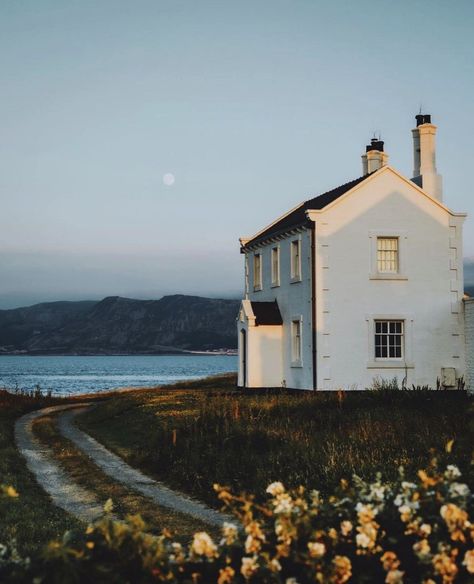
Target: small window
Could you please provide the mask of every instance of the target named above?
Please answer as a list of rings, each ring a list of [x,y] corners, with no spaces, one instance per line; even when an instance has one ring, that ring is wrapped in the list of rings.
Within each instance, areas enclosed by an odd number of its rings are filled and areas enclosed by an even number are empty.
[[[291,242],[291,279],[294,281],[299,281],[301,278],[301,269],[300,246],[300,240],[295,240]]]
[[[261,254],[259,253],[254,254],[253,270],[254,286],[254,290],[261,290],[262,286],[262,275]]]
[[[301,320],[292,320],[292,362],[297,363],[301,363]]]
[[[377,237],[377,269],[379,273],[387,273],[396,274],[399,270],[399,241],[398,237]]]
[[[404,321],[377,320],[375,323],[375,359],[403,359],[404,332]]]
[[[272,248],[271,253],[271,266],[272,282],[272,286],[280,286],[280,259],[279,246]]]

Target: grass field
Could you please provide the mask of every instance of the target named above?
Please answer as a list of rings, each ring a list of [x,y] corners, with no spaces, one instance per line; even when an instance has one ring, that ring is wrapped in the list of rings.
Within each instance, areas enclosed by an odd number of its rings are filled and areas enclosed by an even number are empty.
[[[212,504],[217,504],[211,485],[216,482],[230,486],[234,490],[263,494],[265,487],[274,480],[281,480],[288,486],[305,485],[329,492],[343,476],[349,478],[354,472],[369,479],[379,471],[388,479],[393,478],[402,464],[409,474],[428,464],[434,453],[443,458],[445,445],[451,438],[455,441],[450,460],[467,473],[472,472],[473,402],[464,392],[427,391],[379,391],[335,393],[294,392],[290,393],[239,393],[234,390],[235,377],[226,376],[209,382],[189,383],[178,388],[146,390],[114,396],[80,418],[79,425],[133,465],[176,488],[183,490]]]
[[[16,396],[0,390],[0,483],[13,486],[21,494],[18,499],[0,500],[0,518],[1,544],[10,538],[17,539],[19,549],[29,553],[43,547],[44,543],[52,538],[59,537],[67,530],[77,526],[77,522],[67,514],[51,504],[49,498],[37,484],[27,468],[23,458],[16,449],[14,443],[14,425],[15,419],[31,410],[52,405],[59,400],[44,398],[34,399],[23,396]]]

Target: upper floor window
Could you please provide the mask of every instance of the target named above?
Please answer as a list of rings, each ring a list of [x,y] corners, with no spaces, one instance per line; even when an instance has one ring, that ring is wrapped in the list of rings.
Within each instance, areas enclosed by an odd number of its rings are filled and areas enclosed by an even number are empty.
[[[301,241],[298,239],[291,241],[291,281],[301,281]]]
[[[255,253],[253,260],[253,282],[255,291],[262,289],[262,268],[261,253]]]
[[[280,250],[278,246],[272,248],[271,253],[271,266],[272,286],[280,286]]]
[[[375,359],[403,359],[404,335],[404,320],[375,320]]]
[[[399,237],[377,237],[377,272],[382,273],[397,274],[399,271]]]

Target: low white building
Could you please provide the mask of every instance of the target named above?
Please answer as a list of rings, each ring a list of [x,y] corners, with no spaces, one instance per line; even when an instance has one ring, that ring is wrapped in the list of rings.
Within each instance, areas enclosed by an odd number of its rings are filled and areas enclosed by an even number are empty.
[[[305,389],[364,389],[372,385],[375,378],[398,379],[399,384],[456,387],[466,381],[466,346],[464,313],[462,229],[466,214],[453,212],[443,203],[441,178],[436,171],[435,148],[436,127],[429,116],[419,114],[414,132],[414,178],[407,178],[387,164],[383,142],[373,139],[362,158],[364,172],[361,177],[302,203],[251,237],[241,238],[241,251],[245,256],[245,295],[238,318],[239,356],[239,387],[283,387]]]

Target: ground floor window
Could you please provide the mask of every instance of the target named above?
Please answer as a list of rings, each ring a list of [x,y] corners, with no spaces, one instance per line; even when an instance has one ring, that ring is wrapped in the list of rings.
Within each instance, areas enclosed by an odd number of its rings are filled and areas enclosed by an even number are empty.
[[[404,321],[400,320],[375,320],[375,359],[403,359],[404,335]]]
[[[292,321],[291,333],[292,331],[292,363],[301,363],[301,348],[302,347],[301,340],[301,319],[296,319]]]

